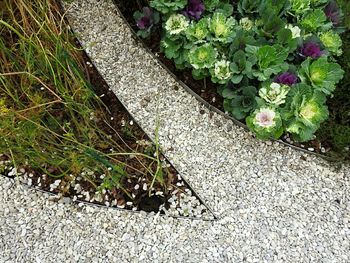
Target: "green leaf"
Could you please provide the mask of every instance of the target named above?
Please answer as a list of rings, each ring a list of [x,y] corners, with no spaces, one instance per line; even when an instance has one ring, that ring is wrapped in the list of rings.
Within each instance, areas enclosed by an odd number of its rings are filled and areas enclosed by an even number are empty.
[[[326,104],[325,106],[326,99],[325,95],[313,89],[309,86],[305,84],[299,83],[301,84],[294,85],[288,94],[285,107],[282,110],[282,115],[285,122],[286,130],[291,133],[296,140],[302,141],[306,141],[311,139],[314,132],[319,128],[321,123],[328,118],[328,110]]]
[[[246,86],[234,91],[231,90],[233,89],[226,88],[228,89],[224,95],[226,95],[224,102],[224,107],[225,111],[226,111],[235,118],[239,120],[244,119],[251,111],[255,109],[257,105],[256,98],[257,91],[255,87],[250,86]]]
[[[260,1],[254,0],[240,0],[242,1],[238,1],[238,9],[239,13],[243,16],[247,14],[256,13],[258,12],[259,4],[260,6]]]
[[[228,3],[223,3],[225,4],[221,4],[217,10],[217,12],[219,12],[223,13],[226,17],[230,17],[233,13],[233,7],[232,5]]]
[[[243,78],[243,75],[235,75],[231,78],[231,82],[235,84],[237,84],[241,82]]]
[[[258,62],[260,69],[264,69],[268,67],[271,63],[272,64],[276,57],[276,51],[274,47],[266,45],[267,46],[263,46],[260,48],[259,49],[257,53]]]
[[[335,89],[336,85],[343,77],[345,72],[344,71],[339,64],[335,63],[331,63],[327,61],[327,57],[324,56],[311,63],[311,59],[309,58],[303,62],[299,71],[299,76],[301,80],[312,85],[316,89],[322,92],[327,95],[330,95]]]
[[[245,51],[250,54],[254,54],[254,55],[258,53],[259,49],[259,48],[258,46],[250,45],[248,44],[247,46],[246,44]]]
[[[153,0],[151,1],[150,2],[150,6],[155,9],[164,14],[168,14],[182,9],[186,6],[187,2],[187,0],[176,0],[172,1],[168,0]]]
[[[327,18],[323,10],[319,9],[316,9],[306,14],[300,23],[303,28],[307,31],[312,32],[317,31],[318,28],[323,26],[326,23],[327,19]]]
[[[285,43],[289,43],[287,42],[291,41],[292,37],[292,31],[289,29],[283,28],[277,32],[277,38],[278,42],[282,44]]]
[[[235,93],[233,89],[228,87],[225,87],[225,89],[223,89],[222,94],[223,97],[229,99],[231,99],[235,97]]]
[[[246,65],[246,61],[247,61],[245,52],[242,50],[238,50],[233,56],[233,60],[237,65],[240,71],[243,71],[245,69]]]

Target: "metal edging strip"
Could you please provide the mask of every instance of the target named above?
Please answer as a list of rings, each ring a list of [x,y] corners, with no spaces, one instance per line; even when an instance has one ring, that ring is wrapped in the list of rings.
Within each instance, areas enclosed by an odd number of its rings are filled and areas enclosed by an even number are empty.
[[[205,221],[213,222],[218,220],[221,218],[216,215],[208,205],[204,202],[184,176],[181,176],[183,181],[187,184],[194,195],[205,207],[208,211],[213,217],[213,219],[209,219],[200,217],[183,216],[179,216],[163,214],[159,213],[159,216],[164,217],[168,217],[178,219]],[[115,207],[110,207],[105,205],[94,203],[89,202],[82,200],[78,200],[74,201],[69,197],[74,203],[84,203],[82,204],[109,209],[114,209],[112,210],[131,212],[136,214],[140,214],[142,212],[147,213],[151,213],[146,211],[138,210],[136,211],[132,210]],[[47,194],[51,196],[58,196],[57,194],[35,187],[30,187],[39,192]],[[57,2],[63,14],[65,14],[65,10],[61,1],[59,0]],[[11,176],[0,174],[0,176],[10,179],[15,180],[16,178],[15,176]],[[91,59],[90,62],[97,72],[99,72],[96,66]],[[75,39],[79,44],[82,48],[81,42],[76,36]],[[126,111],[127,109],[124,104],[117,98],[119,102],[123,105]],[[70,30],[75,37],[76,35],[71,27]],[[90,59],[90,57],[84,49],[83,51]],[[151,141],[154,143],[150,136],[145,132]],[[26,183],[20,182],[23,185],[29,187]],[[171,164],[167,157],[166,160]],[[136,121],[134,122],[140,127]],[[128,114],[132,117],[129,111]],[[156,216],[158,213],[153,214]]]
[[[139,214],[144,213],[149,214],[152,212],[148,212],[140,210],[134,210],[121,208],[99,204],[78,199],[74,201],[71,197],[66,197],[70,199],[72,203],[88,205],[88,206],[97,207],[101,208],[114,210],[122,212],[130,212],[135,214]],[[199,217],[195,217],[177,216],[158,213],[153,212],[155,217],[158,215],[160,217],[168,217],[178,219],[190,220],[205,221],[211,222],[218,221],[219,218],[215,217],[216,216],[212,213],[214,219],[208,219]],[[33,186],[29,186],[25,183],[23,182],[19,182],[22,186],[27,187],[28,187],[34,190],[53,197],[59,197],[59,195],[49,191],[41,189],[37,187]],[[1,174],[0,175],[8,179],[13,181],[18,180],[16,176],[11,176],[7,175]]]
[[[247,131],[249,131],[248,127],[244,124],[236,119],[230,116],[212,105],[206,101],[196,93],[177,77],[173,72],[169,70],[167,66],[165,66],[142,40],[136,33],[123,14],[119,8],[116,2],[117,0],[113,0],[117,11],[120,16],[127,25],[132,33],[133,37],[152,57],[152,58],[156,60],[158,64],[162,66],[181,86],[183,88],[189,93],[193,96],[201,103],[210,110],[232,121],[236,125],[243,128]],[[335,162],[340,160],[325,155],[314,152],[308,150],[291,144],[284,141],[280,139],[276,140],[277,139],[270,139],[271,141],[275,141],[283,145],[291,148],[311,155],[316,156],[331,162]]]

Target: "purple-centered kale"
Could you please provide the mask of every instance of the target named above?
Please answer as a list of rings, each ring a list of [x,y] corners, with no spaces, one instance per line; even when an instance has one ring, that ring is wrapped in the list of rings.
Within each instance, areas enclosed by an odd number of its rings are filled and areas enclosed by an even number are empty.
[[[322,52],[320,47],[318,43],[311,41],[313,42],[308,42],[303,45],[300,49],[300,54],[304,57],[318,58],[324,54],[323,50]]]
[[[299,81],[298,77],[294,74],[289,72],[285,72],[280,74],[274,79],[274,82],[285,85],[291,86],[299,82]]]
[[[200,19],[205,9],[204,3],[200,0],[188,0],[188,4],[187,5],[183,11],[183,14],[191,19],[198,20]]]
[[[137,35],[143,38],[147,38],[151,35],[152,31],[156,26],[160,19],[159,12],[155,11],[148,7],[144,7],[143,6],[142,11],[136,11],[133,16],[135,20],[136,24],[136,25],[139,29],[137,33]]]
[[[341,20],[341,13],[338,4],[334,1],[330,1],[332,2],[328,3],[324,10],[325,15],[331,20],[334,26],[338,26],[340,24]]]
[[[147,30],[151,28],[152,27],[154,23],[153,14],[152,10],[148,7],[144,7],[143,10],[142,15],[140,18],[136,19],[136,23],[138,28],[142,30]]]

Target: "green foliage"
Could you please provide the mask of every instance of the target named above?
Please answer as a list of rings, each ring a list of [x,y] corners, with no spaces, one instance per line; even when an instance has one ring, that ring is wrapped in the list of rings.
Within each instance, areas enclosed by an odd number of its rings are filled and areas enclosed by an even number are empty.
[[[347,0],[339,0],[336,2],[340,5],[342,12],[343,10],[344,21],[344,25],[349,31],[350,27],[350,2]]]
[[[188,49],[184,49],[184,39],[180,37],[176,38],[168,36],[162,40],[161,45],[161,51],[164,52],[165,56],[169,59],[173,59],[177,68],[182,69],[186,67],[188,63],[187,61],[188,59]]]
[[[234,91],[231,87],[227,86],[222,92],[222,96],[224,97],[224,107],[225,111],[230,113],[234,117],[239,120],[244,119],[250,112],[256,108],[257,104],[256,98],[257,92],[256,88],[252,86],[243,87],[239,89]]]
[[[299,84],[294,86],[289,93],[287,98],[286,105],[283,109],[282,115],[284,120],[285,120],[286,130],[292,134],[298,141],[307,141],[311,139],[313,134],[320,126],[321,122],[327,119],[328,113],[327,106],[325,105],[326,99],[325,95],[324,95],[311,87],[305,84]]]
[[[253,0],[241,0],[243,1],[239,1],[238,5],[238,9],[239,13],[243,16],[248,15],[253,13],[257,13],[259,8],[260,4],[261,1]]]
[[[324,30],[331,28],[331,23],[327,22],[327,18],[323,10],[319,9],[315,9],[307,13],[303,18],[300,23],[303,28],[308,32],[315,32],[319,29]]]
[[[220,60],[215,63],[214,67],[210,68],[209,72],[211,73],[211,78],[212,82],[222,84],[226,84],[230,79],[232,75],[232,73],[230,67],[230,62],[225,60]]]
[[[236,34],[236,36],[233,40],[230,46],[229,54],[230,56],[239,50],[243,50],[244,51],[247,46],[247,45],[252,46],[256,46],[257,44],[257,42],[255,38],[250,34],[252,33],[244,30],[238,30]]]
[[[350,147],[350,72],[350,35],[348,30],[347,32],[341,35],[343,43],[343,55],[337,58],[337,60],[345,72],[344,77],[339,83],[332,97],[327,100],[327,103],[329,107],[330,115],[328,120],[323,123],[317,132],[317,138],[322,142],[327,142],[327,146],[331,147],[331,152],[329,153],[340,159],[350,159],[350,152],[346,149]]]
[[[272,14],[276,16],[280,16],[285,13],[290,9],[290,2],[292,1],[286,0],[262,0],[260,1],[259,12],[262,17],[266,16],[266,14]]]
[[[233,6],[231,4],[222,2],[223,3],[220,3],[216,10],[216,12],[219,12],[223,14],[227,17],[230,17],[233,13]]]
[[[89,156],[90,156],[99,163],[100,163],[105,166],[107,170],[111,171],[108,175],[103,178],[103,180],[102,184],[98,187],[100,189],[98,190],[107,189],[109,190],[123,188],[122,181],[122,179],[127,177],[128,176],[125,170],[125,168],[123,164],[114,164],[112,163],[107,159],[94,150],[88,149],[85,153]]]
[[[205,0],[203,1],[205,6],[205,7],[207,11],[211,12],[215,10],[221,3],[220,2],[222,1],[218,0]]]
[[[187,0],[151,0],[150,2],[150,6],[163,14],[169,14],[176,11],[183,9],[186,5],[187,4]]]
[[[307,83],[311,85],[316,89],[322,92],[327,95],[332,94],[335,89],[337,83],[342,79],[344,74],[344,70],[342,70],[340,65],[336,63],[331,63],[327,61],[327,57],[324,56],[312,62],[311,59],[307,59],[301,64],[301,68],[299,72],[299,75],[303,82]]]
[[[340,19],[341,12],[335,11],[325,14],[325,8],[332,1],[328,0],[261,0],[255,1],[247,0],[233,1],[204,0],[205,11],[198,20],[192,19],[189,25],[183,26],[181,31],[178,35],[171,34],[172,28],[166,26],[162,42],[162,49],[167,58],[172,58],[178,68],[191,68],[194,79],[202,79],[210,76],[211,81],[220,85],[217,90],[222,90],[221,94],[224,98],[224,109],[234,117],[241,120],[250,115],[247,119],[248,126],[254,132],[260,133],[259,138],[276,138],[281,135],[281,131],[293,133],[296,140],[303,140],[310,139],[325,117],[314,121],[315,125],[301,125],[302,119],[293,120],[290,116],[280,113],[287,107],[297,113],[302,103],[291,103],[291,93],[296,99],[304,96],[313,102],[309,96],[320,96],[314,104],[308,104],[310,108],[303,108],[302,115],[313,106],[320,106],[320,112],[325,112],[320,97],[333,94],[336,86],[343,77],[344,71],[336,61],[341,55],[344,50],[339,33],[343,31],[342,27],[332,23],[331,19]],[[275,116],[275,126],[267,128],[258,127],[259,122],[255,118],[263,114],[258,110],[264,110],[267,116]],[[308,86],[312,95],[295,95],[294,84],[298,82],[302,85]],[[167,14],[165,18],[181,14],[181,9]],[[231,85],[240,85],[240,88],[231,89]],[[288,76],[288,72],[297,72],[298,77],[292,74]],[[286,81],[286,83],[274,83],[277,81]],[[315,60],[310,57],[320,57]],[[347,5],[341,2],[342,7]]]
[[[284,71],[288,70],[288,65],[285,61],[287,58],[289,53],[287,49],[284,48],[280,45],[277,44],[273,46],[267,45],[263,46],[257,49],[250,49],[252,48],[247,46],[246,51],[256,56],[257,58],[257,69],[253,69],[253,75],[260,81],[265,81],[270,78],[272,74],[277,74]]]
[[[310,0],[294,0],[292,1],[291,2],[291,10],[297,14],[302,14],[310,9],[310,4],[311,4]]]
[[[232,73],[230,69],[230,62],[228,61],[222,60],[215,63],[214,67],[210,68],[209,72],[211,73],[212,78],[211,78],[214,83],[224,84],[228,82],[232,75]]]
[[[269,107],[264,107],[264,106],[254,111],[251,115],[246,118],[246,122],[250,130],[254,132],[257,138],[262,139],[276,139],[280,137],[283,133],[282,121],[280,113],[273,108]]]
[[[231,79],[232,84],[236,84],[240,83],[245,76],[251,79],[253,78],[252,68],[255,64],[257,60],[255,56],[253,56],[247,57],[245,52],[242,50],[238,50],[238,51],[234,53],[232,58],[233,62],[231,64],[230,68],[233,74],[234,74]]]
[[[228,43],[232,42],[232,41],[234,37],[234,33],[233,29],[236,23],[236,22],[233,17],[231,17],[227,18],[226,15],[220,12],[219,12],[214,13],[214,14],[210,20],[209,24],[209,28],[212,33],[213,33],[214,37],[213,41],[220,41],[218,42]]]
[[[188,40],[189,41],[195,43],[193,44],[204,43],[207,38],[209,34],[208,22],[208,18],[202,18],[196,23],[192,23],[188,28],[186,31],[186,37]]]
[[[268,82],[263,84],[263,86],[259,91],[259,96],[263,99],[268,103],[272,105],[277,106],[281,105],[285,103],[285,100],[290,89],[290,87],[286,85],[281,85],[277,83],[272,83]]]
[[[326,0],[310,0],[312,8],[313,7],[320,7],[320,6],[322,7],[330,1]]]
[[[1,29],[0,48],[0,153],[12,159],[13,164],[17,167],[26,167],[32,169],[39,175],[43,174],[64,180],[73,180],[79,176],[83,177],[85,186],[93,190],[98,188],[100,182],[96,174],[115,177],[118,173],[121,190],[123,187],[122,178],[129,176],[126,170],[132,173],[136,171],[142,176],[148,177],[153,174],[155,158],[142,154],[143,160],[136,156],[132,165],[125,156],[131,155],[140,156],[136,147],[130,147],[126,142],[113,140],[106,127],[109,121],[107,108],[95,93],[91,84],[88,79],[91,75],[87,69],[82,51],[75,45],[76,41],[61,13],[57,2],[52,0],[14,1],[5,0],[0,13],[0,25]],[[143,164],[143,171],[139,170],[134,164],[139,162]],[[91,173],[84,173],[85,169],[89,169]]]
[[[200,46],[196,46],[191,49],[188,55],[190,64],[192,65],[194,69],[198,69],[211,68],[214,64],[218,55],[216,50],[213,46],[208,43]]]
[[[286,10],[288,10],[289,6],[289,1],[287,0],[240,0],[242,1],[238,1],[238,6],[237,8],[239,13],[243,16],[248,16],[255,13],[259,13],[262,17],[268,13],[272,14],[270,15],[278,16]]]
[[[342,45],[342,41],[339,35],[331,31],[328,31],[320,35],[320,39],[325,47],[332,53],[335,55],[340,56],[342,53],[342,48],[341,50]]]
[[[168,34],[173,35],[177,35],[184,31],[188,28],[189,24],[189,22],[188,20],[184,15],[180,14],[174,14],[169,17],[165,24],[165,29],[166,29]]]
[[[242,28],[244,30],[249,31],[253,29],[254,27],[254,21],[251,20],[247,17],[243,17],[239,22],[239,24]]]

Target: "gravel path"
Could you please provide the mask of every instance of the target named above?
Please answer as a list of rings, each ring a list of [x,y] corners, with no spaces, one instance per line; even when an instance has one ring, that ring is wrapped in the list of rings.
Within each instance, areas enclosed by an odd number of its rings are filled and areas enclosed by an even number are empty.
[[[283,211],[276,208],[273,212],[266,207],[258,208],[252,205],[249,209],[237,208],[224,218],[215,222],[160,217],[143,213],[137,214],[87,206],[80,207],[72,204],[65,204],[52,201],[45,195],[17,184],[0,176],[0,262],[195,262],[349,262],[349,229],[347,229],[346,212],[344,203],[329,207],[329,212],[318,211],[319,207],[315,207],[315,213],[311,216],[308,211],[294,211],[298,214],[290,215],[293,209],[287,208]]]
[[[135,43],[128,29],[116,12],[111,0],[76,0],[68,12],[71,24],[94,62],[111,87],[145,131],[152,137],[158,120],[160,124],[160,142],[167,156],[182,175],[220,218],[213,222],[184,220],[103,209],[56,203],[48,200],[46,196],[11,183],[8,179],[0,178],[0,262],[126,262],[209,262],[350,262],[350,166],[336,167],[321,159],[307,155],[276,143],[262,142],[252,139],[251,135],[221,116],[211,113],[186,92],[141,48]]]

